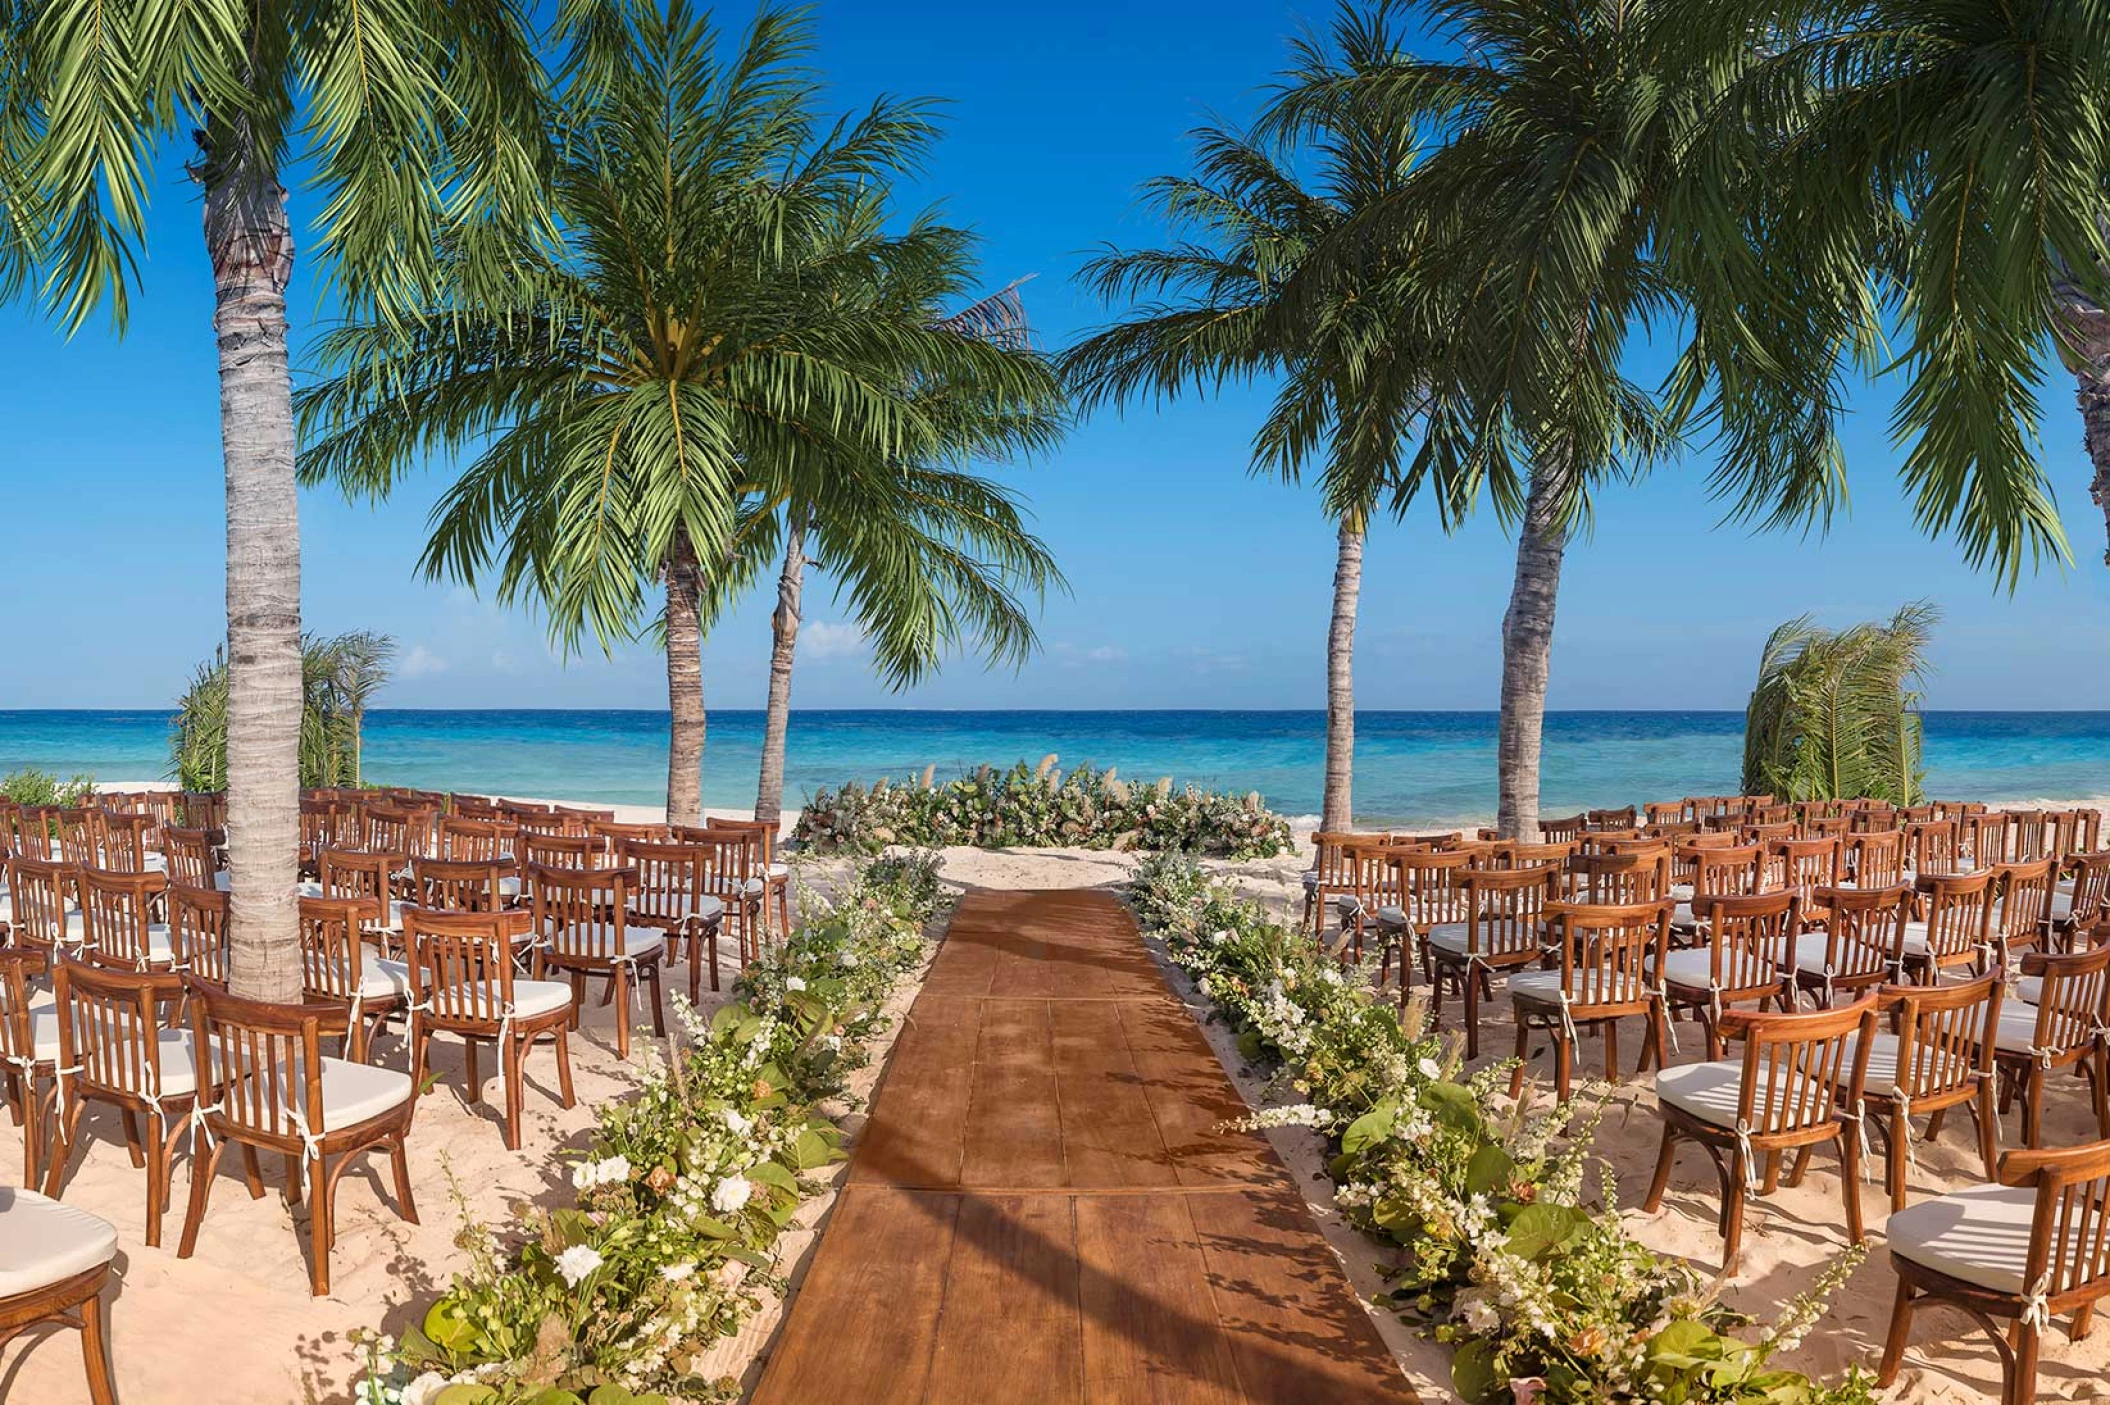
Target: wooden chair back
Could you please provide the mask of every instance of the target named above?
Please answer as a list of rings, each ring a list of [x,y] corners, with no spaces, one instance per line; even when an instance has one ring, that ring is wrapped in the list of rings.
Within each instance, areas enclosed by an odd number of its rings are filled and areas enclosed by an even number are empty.
[[[1343,852],[1351,877],[1345,892],[1356,900],[1360,914],[1372,920],[1383,907],[1406,907],[1400,866],[1404,850],[1398,847],[1381,843],[1352,843],[1343,846]]]
[[[593,869],[602,857],[600,845],[588,837],[544,832],[524,826],[521,831],[519,852],[524,867],[560,868],[581,871]]]
[[[2053,832],[2050,813],[2039,810],[2022,810],[2008,812],[2007,845],[2004,857],[2007,862],[2026,863],[2050,857]]]
[[[388,902],[396,896],[394,875],[405,866],[405,856],[397,852],[325,850],[320,853],[320,879],[324,897],[358,899],[366,902],[371,917],[376,919],[386,914]]]
[[[2063,920],[2068,931],[2076,936],[2092,931],[2104,921],[2106,911],[2110,911],[2110,853],[2090,852],[2070,855],[2065,862],[2065,870],[2070,876],[2070,887],[2067,892],[2067,913]]]
[[[1377,842],[1377,837],[1349,832],[1315,832],[1312,836],[1314,847],[1313,869],[1316,888],[1336,892],[1347,892],[1354,878],[1343,848],[1349,844]]]
[[[415,858],[411,862],[410,901],[428,910],[460,912],[496,912],[507,906],[501,882],[506,869],[498,863]]]
[[[1559,944],[1562,1002],[1572,1020],[1586,1021],[1648,1012],[1658,991],[1661,962],[1668,949],[1672,904],[1660,901],[1625,904],[1602,904],[1554,901],[1544,907],[1549,938]]]
[[[1756,894],[1762,890],[1762,849],[1757,845],[1724,844],[1688,850],[1690,882],[1696,895],[1703,893],[1727,896]]]
[[[410,906],[404,910],[404,930],[409,969],[411,1003],[436,1026],[458,1032],[496,1030],[514,1011],[514,968],[511,939],[504,916],[494,913],[442,912]]]
[[[181,999],[183,978],[176,974],[120,970],[86,964],[62,954],[53,960],[51,972],[56,1001],[61,1070],[70,1070],[80,1092],[112,1096],[119,1102],[157,1108],[164,1087],[161,1043],[162,1009]]]
[[[98,965],[143,972],[156,965],[149,929],[160,925],[153,922],[152,909],[167,884],[161,875],[84,868],[79,876],[83,937],[80,956]]]
[[[1758,1149],[1782,1149],[1828,1140],[1837,1134],[1837,1117],[1859,1105],[1877,1021],[1877,1001],[1872,995],[1848,1005],[1814,1012],[1758,1013],[1738,1009],[1723,1014],[1724,1033],[1741,1032],[1744,1039],[1737,1122]]]
[[[1937,875],[1959,872],[1962,866],[1958,826],[1954,819],[1932,819],[1909,825],[1905,833],[1910,861],[1915,877],[1922,874]]]
[[[1646,823],[1651,827],[1692,823],[1697,829],[1697,822],[1692,819],[1690,801],[1681,800],[1665,802],[1645,802],[1643,807]]]
[[[1752,1000],[1784,991],[1785,971],[1792,967],[1795,938],[1802,928],[1802,895],[1788,890],[1753,894],[1695,893],[1693,915],[1706,925],[1712,987],[1720,1004]]]
[[[167,894],[171,946],[176,968],[211,982],[225,985],[229,972],[228,925],[231,895],[214,888],[171,884]]]
[[[59,858],[76,868],[100,865],[98,822],[100,812],[89,808],[59,808],[49,812],[56,826]]]
[[[2051,916],[2055,879],[2055,860],[2045,858],[1999,865],[1995,871],[1999,892],[1994,913],[1994,938],[2005,959],[2013,954],[2041,947]]]
[[[1990,970],[1996,953],[1991,922],[1997,889],[1994,872],[1991,868],[1953,875],[1922,875],[1914,884],[1925,900],[1925,919],[1929,949],[1936,967],[1957,963],[1975,953]]]
[[[78,943],[82,927],[68,916],[79,870],[62,863],[31,858],[18,853],[8,861],[9,891],[12,908],[11,939],[15,944],[38,947],[48,952]]]
[[[1826,951],[1822,977],[1827,992],[1834,984],[1855,989],[1901,980],[1904,933],[1914,908],[1914,891],[1910,885],[1899,884],[1884,888],[1830,886],[1813,889],[1806,910],[1810,920],[1823,926]]]
[[[1864,832],[1850,836],[1845,843],[1843,858],[1846,874],[1850,874],[1855,886],[1873,888],[1892,888],[1904,881],[1905,859],[1905,836],[1900,830]]]
[[[1550,843],[1533,843],[1511,842],[1501,849],[1499,866],[1511,868],[1541,867],[1551,865],[1565,865],[1575,856],[1577,845],[1572,842]]]
[[[1577,903],[1602,906],[1627,906],[1651,904],[1667,898],[1670,884],[1668,847],[1659,847],[1652,851],[1635,853],[1579,854],[1569,861],[1569,896]]]
[[[1455,852],[1410,850],[1400,854],[1398,870],[1407,914],[1411,925],[1421,931],[1433,926],[1466,921],[1467,899],[1462,880],[1470,867],[1470,855]],[[1549,865],[1539,871],[1555,868]]]
[[[1637,827],[1638,816],[1634,805],[1616,809],[1590,809],[1585,812],[1586,828],[1592,830],[1631,830]]]
[[[440,856],[451,862],[494,863],[509,867],[516,865],[520,830],[517,824],[488,818],[455,816],[442,819],[438,825]]]
[[[776,846],[779,832],[777,824],[767,821],[706,817],[704,827],[708,830],[750,833],[755,836],[762,865],[766,868],[776,862]]]
[[[1567,842],[1579,840],[1587,827],[1587,813],[1564,818],[1554,819],[1541,818],[1538,825],[1540,842]]]
[[[187,829],[170,826],[162,830],[160,847],[169,883],[195,887],[213,887],[220,869],[218,849],[209,832],[201,829]]]
[[[587,826],[587,837],[600,844],[602,859],[609,863],[620,863],[623,846],[632,841],[655,843],[666,843],[671,837],[669,826],[662,824],[628,824],[611,821],[590,821]]]
[[[1840,842],[1834,839],[1782,839],[1766,845],[1764,887],[1768,890],[1791,889],[1805,894],[1818,887],[1836,885],[1839,879]]]
[[[349,1008],[332,1003],[278,1004],[254,1001],[233,995],[222,984],[192,975],[185,977],[198,1077],[198,1104],[207,1129],[218,1137],[307,1158],[306,1132],[319,1137],[324,1128],[321,1080],[324,1069],[322,1039],[344,1037],[349,1026]]]
[[[413,831],[420,827],[421,816],[414,811],[373,804],[364,810],[362,847],[372,852],[409,856],[422,852],[423,846],[416,843]]]
[[[537,866],[528,870],[533,901],[534,928],[549,960],[561,966],[610,967],[627,956],[626,933],[631,897],[638,878],[630,869],[584,869]]]
[[[366,905],[355,899],[301,897],[298,912],[304,996],[307,1000],[341,1004],[350,1009],[359,1001],[363,980],[364,944],[360,933]]]
[[[1468,868],[1458,877],[1467,928],[1467,956],[1500,959],[1535,955],[1542,950],[1542,926],[1547,905],[1559,899],[1561,876],[1557,868],[1489,870]]]
[[[1979,812],[1961,816],[1959,830],[1961,852],[1970,870],[1988,868],[2007,860],[2009,816],[2004,812]]]
[[[32,982],[48,974],[49,960],[43,951],[28,948],[0,947],[0,1064],[15,1072],[29,1071],[50,1057],[48,1051],[40,1057],[36,1046],[30,1002]]]
[[[152,846],[149,839],[157,837],[155,822],[145,814],[96,811],[97,846],[100,856],[99,866],[110,871],[136,874],[146,872],[146,857]]]
[[[1895,1086],[1868,1089],[1903,1102],[1910,1108],[1930,1111],[1959,1101],[1976,1090],[1980,1081],[1993,1077],[1994,1051],[2004,986],[1998,976],[1989,974],[1967,982],[1942,986],[1892,986],[1879,993],[1880,1007],[1893,1018],[1898,1040]]]
[[[705,909],[705,899],[722,898],[728,883],[716,876],[718,858],[725,850],[718,845],[663,843],[634,840],[624,843],[620,863],[637,874],[630,900],[633,914],[641,923],[675,929],[689,922]]]
[[[226,824],[226,797],[224,792],[209,792],[188,791],[178,794],[174,819],[181,828],[210,831],[224,831]]]
[[[2110,945],[2067,954],[2032,952],[2021,959],[2022,974],[2041,978],[2036,1027],[2029,1055],[2047,1063],[2066,1063],[2096,1047],[2110,1018]]]

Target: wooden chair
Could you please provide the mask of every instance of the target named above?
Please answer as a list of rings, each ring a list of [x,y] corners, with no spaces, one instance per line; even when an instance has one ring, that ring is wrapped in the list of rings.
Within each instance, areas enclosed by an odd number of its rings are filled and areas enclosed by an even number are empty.
[[[1663,986],[1666,1025],[1675,1021],[1680,1010],[1692,1010],[1703,1027],[1709,1059],[1722,1059],[1722,1015],[1728,1009],[1747,1004],[1762,1009],[1769,1000],[1786,1009],[1793,1009],[1792,987],[1787,974],[1803,920],[1801,895],[1788,892],[1743,895],[1702,893],[1691,904],[1706,934],[1705,945],[1665,952],[1660,961],[1658,981]]]
[[[1992,934],[1993,903],[1998,890],[1992,868],[1950,875],[1921,875],[1914,884],[1924,905],[1924,920],[1907,923],[1901,947],[1903,974],[1923,984],[1937,984],[1945,970],[1975,966],[1977,975],[1992,971],[1997,953]]]
[[[707,964],[712,991],[719,990],[718,937],[727,905],[717,894],[727,883],[716,875],[716,863],[725,848],[711,844],[666,844],[631,840],[622,847],[621,864],[637,873],[637,883],[631,897],[631,923],[661,931],[672,949],[686,942],[690,1003],[699,1001],[701,975]]]
[[[412,1078],[423,1087],[433,1033],[452,1033],[464,1042],[466,1074],[465,1100],[480,1101],[477,1049],[485,1041],[494,1044],[507,1097],[503,1133],[508,1148],[519,1149],[526,1053],[545,1038],[555,1045],[561,1103],[566,1109],[575,1105],[567,1035],[576,1010],[573,990],[561,981],[519,979],[514,970],[511,939],[505,916],[494,913],[442,913],[409,906],[404,913],[411,986]]]
[[[2110,853],[2089,852],[2070,855],[2063,863],[2068,878],[2052,893],[2049,924],[2053,950],[2070,951],[2084,945],[2080,939],[2104,921],[2106,911],[2110,911]]]
[[[1400,865],[1403,847],[1380,843],[1351,842],[1341,846],[1350,886],[1338,899],[1341,916],[1340,936],[1329,949],[1358,963],[1362,960],[1365,934],[1376,931],[1384,957],[1383,966],[1389,966],[1392,952],[1402,941],[1408,924]],[[1401,960],[1401,975],[1404,980],[1406,961]]]
[[[1457,986],[1462,997],[1468,1060],[1478,1057],[1479,1001],[1492,998],[1491,974],[1496,971],[1512,971],[1538,964],[1544,948],[1541,927],[1548,904],[1559,899],[1560,873],[1552,867],[1541,869],[1505,870],[1463,869],[1457,877],[1463,920],[1429,926],[1424,933],[1432,965],[1433,1013],[1440,1020],[1446,982]]]
[[[1914,1165],[1911,1118],[1929,1115],[1928,1140],[1937,1137],[1945,1110],[1961,1104],[1972,1114],[1988,1181],[1996,1177],[1996,1130],[1994,1045],[2003,990],[1996,975],[1964,983],[1936,987],[1892,986],[1878,992],[1878,1008],[1891,1017],[1897,1032],[1879,1030],[1872,1039],[1862,1097],[1868,1125],[1881,1136],[1886,1163],[1886,1182],[1893,1214],[1906,1206],[1908,1169]]]
[[[789,936],[791,925],[788,903],[789,867],[777,859],[778,826],[769,821],[705,817],[705,830],[750,834],[756,842],[758,871],[754,883],[758,885],[765,928],[772,927],[779,942]]]
[[[1618,906],[1655,903],[1669,898],[1670,867],[1668,846],[1654,846],[1641,851],[1576,855],[1567,862],[1568,900],[1591,905]]]
[[[2037,810],[2009,811],[2005,860],[2012,863],[2030,863],[2051,857],[2052,830],[2049,813]]]
[[[536,867],[589,871],[595,867],[600,855],[600,845],[587,837],[546,833],[530,828],[523,822],[519,850],[523,871]]]
[[[1875,831],[1851,835],[1845,842],[1842,857],[1841,887],[1848,884],[1855,887],[1885,889],[1896,887],[1904,882],[1906,849],[1904,834],[1899,831]]]
[[[229,962],[228,931],[231,896],[224,890],[171,885],[168,891],[170,937],[176,970],[223,985],[227,983]]]
[[[1642,1060],[1661,1050],[1668,1026],[1656,972],[1668,948],[1669,902],[1661,900],[1629,904],[1550,903],[1545,910],[1548,928],[1559,949],[1558,969],[1517,972],[1507,982],[1516,1028],[1516,1062],[1511,1081],[1510,1096],[1520,1098],[1530,1051],[1530,1032],[1536,1028],[1550,1033],[1554,1052],[1556,1098],[1564,1102],[1570,1097],[1579,1030],[1595,1026],[1603,1029],[1607,1078],[1618,1083],[1617,1020],[1638,1015],[1647,1021]]]
[[[1587,813],[1565,818],[1556,819],[1540,818],[1538,825],[1538,842],[1556,843],[1577,841],[1581,838],[1587,826]]]
[[[210,832],[224,831],[226,824],[226,797],[224,792],[185,792],[178,794],[175,817],[180,827]]]
[[[329,1254],[335,1239],[334,1197],[343,1174],[366,1151],[385,1151],[390,1157],[399,1216],[409,1224],[418,1224],[407,1165],[407,1137],[415,1110],[415,1081],[405,1072],[323,1055],[323,1038],[348,1036],[344,1010],[334,1005],[277,1005],[237,998],[215,983],[188,976],[192,1027],[188,1037],[200,1052],[199,1067],[207,1071],[199,1102],[201,1135],[193,1158],[189,1203],[177,1257],[191,1257],[206,1210],[219,1158],[228,1145],[240,1146],[251,1197],[263,1196],[257,1153],[274,1152],[286,1159],[288,1201],[309,1197],[311,1292],[319,1297],[329,1292]]]
[[[42,948],[47,954],[58,949],[78,949],[85,936],[85,918],[73,902],[79,870],[60,862],[38,860],[18,852],[8,862],[11,942]]]
[[[87,1105],[98,1101],[119,1109],[134,1166],[147,1170],[145,1243],[159,1247],[164,1207],[170,1198],[175,1140],[186,1131],[197,1088],[190,1034],[162,1027],[162,1010],[181,1001],[183,979],[176,974],[109,970],[60,955],[52,965],[58,1040],[55,1136],[42,1192],[57,1198],[73,1154],[80,1148],[80,1120]],[[143,1115],[148,1125],[143,1139],[138,1121]]]
[[[1756,844],[1766,851],[1770,865],[1774,845],[1797,841],[1798,827],[1792,820],[1768,823],[1744,823],[1737,829],[1742,843]]]
[[[394,939],[399,938],[403,902],[397,886],[397,875],[407,866],[407,857],[399,853],[326,848],[319,854],[319,897],[356,900],[363,906],[364,930],[386,950]]]
[[[1707,1153],[1720,1179],[1724,1203],[1720,1222],[1725,1242],[1725,1273],[1733,1269],[1739,1254],[1747,1195],[1769,1193],[1778,1185],[1780,1156],[1829,1143],[1842,1157],[1842,1191],[1850,1241],[1863,1241],[1858,1115],[1878,1012],[1873,996],[1850,1005],[1816,1012],[1754,1014],[1734,1009],[1723,1016],[1724,1034],[1740,1033],[1744,1041],[1741,1060],[1701,1062],[1664,1069],[1655,1076],[1659,1110],[1664,1126],[1655,1173],[1643,1208],[1651,1214],[1660,1210],[1679,1142],[1692,1142]]]
[[[1632,830],[1637,826],[1638,816],[1635,806],[1629,805],[1618,809],[1592,809],[1585,812],[1586,828],[1592,830]]]
[[[38,949],[0,947],[0,1073],[4,1073],[8,1104],[16,1123],[24,1128],[24,1185],[36,1185],[56,1094],[59,1049],[56,1012],[50,1001],[38,999],[37,983],[49,976],[48,956]]]
[[[115,1397],[108,1356],[102,1296],[118,1246],[117,1230],[102,1218],[23,1188],[0,1187],[0,1343],[26,1331],[53,1324],[79,1330],[91,1405],[114,1405]]]
[[[1682,800],[1666,802],[1644,802],[1643,809],[1646,823],[1650,826],[1696,823],[1691,817],[1690,802]]]
[[[2035,997],[2035,1001],[2012,1000],[2001,1010],[1995,1050],[2000,1082],[2000,1111],[2005,1116],[2019,1095],[2023,1105],[2023,1145],[2040,1147],[2044,1091],[2053,1072],[2068,1068],[2088,1077],[2101,1136],[2110,1137],[2110,1043],[2105,1036],[2106,1020],[2110,1020],[2110,945],[2082,952],[2062,955],[2033,952],[2024,956],[2020,965],[2025,981],[2017,989]]]
[[[529,871],[537,947],[537,975],[552,969],[569,979],[572,990],[571,1018],[575,1027],[588,977],[607,977],[607,1001],[614,1004],[618,1056],[627,1060],[630,1044],[630,993],[645,984],[650,984],[654,1035],[665,1036],[661,973],[666,941],[662,932],[649,927],[630,925],[629,912],[637,875],[626,869],[580,871],[536,866]]]
[[[431,911],[496,912],[510,906],[510,896],[506,891],[505,868],[496,861],[452,860],[413,857],[411,862],[410,901]]]
[[[361,900],[337,898],[301,898],[298,910],[304,1001],[345,1010],[345,1057],[362,1063],[367,1060],[371,1026],[377,1028],[391,1014],[403,1009],[409,997],[410,979],[407,963],[367,955],[361,927],[368,909]]]
[[[1995,954],[2003,970],[2010,968],[2021,953],[2044,947],[2052,916],[2055,860],[2044,858],[2001,864],[1995,870],[1998,895],[1992,912],[1991,929]]]
[[[94,812],[96,846],[99,856],[95,865],[110,871],[132,874],[145,873],[151,866],[149,836],[154,834],[155,826],[151,818],[145,814],[113,813],[99,810]]]
[[[587,823],[587,837],[598,842],[600,846],[599,866],[620,865],[622,848],[630,841],[665,843],[671,838],[670,828],[664,824],[635,824],[596,820]]]
[[[1342,832],[1320,832],[1313,833],[1314,854],[1312,867],[1302,872],[1303,920],[1314,940],[1323,943],[1328,916],[1338,912],[1338,899],[1353,890],[1353,878],[1344,850],[1347,844],[1383,842],[1383,837]]]
[[[1839,882],[1841,843],[1833,838],[1803,839],[1783,838],[1766,843],[1762,884],[1763,891],[1791,890],[1806,895],[1815,888],[1833,886]]]
[[[1959,872],[1962,866],[1957,823],[1954,819],[1932,819],[1908,825],[1906,832],[1907,852],[1913,878],[1923,875],[1945,875]]]
[[[1465,922],[1466,898],[1459,880],[1470,867],[1470,854],[1409,848],[1399,853],[1397,867],[1407,926],[1400,960],[1409,959],[1404,943],[1413,943],[1412,957],[1420,963],[1425,983],[1434,982],[1433,961],[1427,939],[1431,928]],[[1403,974],[1399,983],[1403,1001],[1409,982]]]
[[[84,931],[80,955],[95,964],[139,971],[173,969],[174,953],[167,924],[154,919],[154,908],[161,903],[167,885],[163,875],[85,868],[79,876]]]
[[[1959,826],[1961,856],[1967,861],[1967,871],[1989,868],[2007,860],[2009,816],[2004,812],[1980,813],[1963,816]]]
[[[760,837],[751,828],[704,826],[673,826],[674,842],[689,844],[707,843],[719,846],[715,877],[723,886],[714,893],[727,905],[726,919],[738,939],[742,969],[761,955],[761,911],[767,891],[764,853]]]
[[[168,827],[161,831],[161,853],[164,873],[170,883],[193,887],[221,887],[223,870],[218,847],[208,831]]]
[[[1913,909],[1913,889],[1903,883],[1889,888],[1832,887],[1815,889],[1805,907],[1805,918],[1819,930],[1808,931],[1796,939],[1792,964],[1795,989],[1810,991],[1818,1006],[1828,1008],[1842,991],[1850,1000],[1881,986],[1903,980],[1903,937]]]
[[[1913,1316],[1919,1305],[1953,1306],[1972,1318],[1990,1337],[2000,1357],[2003,1376],[2001,1405],[2031,1405],[2036,1399],[2040,1339],[2054,1317],[2072,1315],[2072,1337],[2084,1336],[2097,1303],[2110,1291],[2110,1141],[2066,1149],[2011,1151],[2001,1158],[1997,1184],[1968,1186],[1893,1213],[1885,1230],[1898,1287],[1878,1379],[1879,1389],[1895,1383],[1910,1336]],[[2013,1324],[2005,1338],[1995,1323],[2005,1320]]]

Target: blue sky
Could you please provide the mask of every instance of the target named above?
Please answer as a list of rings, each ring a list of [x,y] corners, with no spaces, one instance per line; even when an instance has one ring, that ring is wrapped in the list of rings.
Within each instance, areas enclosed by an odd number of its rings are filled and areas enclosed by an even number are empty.
[[[1824,541],[1717,527],[1702,454],[1601,499],[1595,536],[1571,549],[1560,607],[1551,702],[1556,708],[1741,707],[1766,631],[1803,610],[1843,623],[1928,596],[1945,610],[1928,701],[1935,707],[2094,708],[2110,680],[2110,582],[2069,380],[2045,382],[2043,439],[2078,564],[2028,577],[2012,596],[1961,565],[1953,545],[1920,537],[1896,485],[1884,387],[1862,392],[1851,432],[1853,509]],[[1311,493],[1246,478],[1247,444],[1262,397],[1246,391],[1093,419],[1048,460],[1005,470],[1026,495],[1073,588],[1044,611],[1045,653],[1016,676],[960,660],[929,685],[895,696],[874,681],[823,580],[812,585],[794,704],[809,707],[1318,707],[1334,541]],[[223,632],[223,521],[211,301],[196,200],[171,161],[156,203],[145,283],[124,341],[93,327],[68,342],[28,312],[0,310],[0,392],[13,457],[1,510],[13,600],[0,707],[165,706]],[[818,8],[820,56],[844,108],[885,92],[945,97],[948,134],[909,203],[934,203],[981,233],[990,286],[1030,275],[1028,306],[1046,343],[1060,345],[1106,316],[1070,279],[1096,245],[1156,243],[1164,233],[1134,200],[1140,181],[1186,167],[1186,131],[1209,114],[1248,114],[1298,24],[1327,19],[1325,5],[1233,0],[997,7],[946,0],[828,1]],[[386,701],[395,706],[664,707],[664,673],[648,648],[557,661],[536,620],[414,574],[427,511],[446,479],[437,468],[379,510],[311,492],[302,502],[306,622],[320,631],[372,626],[397,636],[406,657]],[[1358,661],[1358,701],[1366,708],[1493,708],[1513,546],[1490,515],[1446,538],[1420,513],[1374,529],[1368,549]],[[724,623],[706,647],[706,689],[712,706],[760,706],[769,648],[767,602],[755,598]],[[329,314],[310,276],[293,297],[297,339]],[[316,196],[295,191],[296,217],[314,213]]]

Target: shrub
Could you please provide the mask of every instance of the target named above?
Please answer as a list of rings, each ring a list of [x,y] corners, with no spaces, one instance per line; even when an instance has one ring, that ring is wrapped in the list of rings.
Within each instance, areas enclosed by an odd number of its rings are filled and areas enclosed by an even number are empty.
[[[12,772],[0,779],[0,794],[17,803],[28,806],[74,808],[81,806],[95,791],[94,776],[81,774],[63,782],[56,774],[32,768],[24,768]]]
[[[354,1393],[359,1405],[627,1405],[738,1394],[734,1384],[701,1376],[708,1348],[737,1329],[760,1306],[759,1285],[774,1283],[777,1238],[814,1187],[806,1175],[842,1158],[839,1130],[817,1108],[865,1058],[865,1044],[885,1023],[879,1006],[926,951],[924,931],[941,899],[933,858],[903,855],[866,865],[834,906],[808,915],[783,949],[749,969],[738,1001],[705,1020],[676,998],[688,1045],[670,1064],[651,1057],[635,1095],[603,1106],[590,1148],[569,1170],[576,1201],[568,1208],[532,1211],[507,1231],[470,1223],[458,1240],[471,1262],[401,1343],[370,1342],[367,1374]]]
[[[1718,1302],[1690,1267],[1657,1256],[1626,1234],[1603,1174],[1597,1196],[1588,1195],[1590,1137],[1606,1105],[1605,1097],[1577,1098],[1536,1116],[1506,1102],[1506,1062],[1465,1077],[1457,1045],[1426,1030],[1418,998],[1402,1014],[1367,990],[1361,974],[1319,954],[1304,934],[1273,922],[1262,908],[1210,883],[1192,859],[1167,855],[1145,862],[1131,887],[1132,906],[1238,1035],[1240,1050],[1258,1065],[1272,1065],[1304,1101],[1256,1114],[1253,1125],[1309,1125],[1328,1138],[1337,1202],[1348,1221],[1397,1250],[1387,1301],[1453,1348],[1453,1388],[1468,1403],[1535,1399],[1551,1405],[1650,1400],[1692,1405],[1868,1405],[1872,1393],[1858,1369],[1836,1387],[1767,1364],[1776,1351],[1793,1348],[1862,1256],[1852,1250],[1754,1343],[1731,1334],[1746,1320]]]
[[[1183,852],[1237,859],[1274,857],[1292,846],[1289,822],[1267,810],[1256,792],[1238,796],[1188,786],[1176,789],[1168,778],[1146,785],[1119,780],[1112,769],[1079,768],[1064,774],[1051,755],[1034,768],[1022,762],[1001,773],[988,766],[939,786],[929,776],[906,783],[846,784],[836,790],[818,790],[802,810],[794,838],[815,853],[877,853],[890,844],[984,847],[1054,847]]]

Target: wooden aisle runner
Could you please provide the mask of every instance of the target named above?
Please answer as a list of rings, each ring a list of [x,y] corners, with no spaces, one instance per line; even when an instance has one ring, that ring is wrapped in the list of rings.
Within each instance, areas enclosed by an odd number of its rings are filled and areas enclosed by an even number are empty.
[[[1126,909],[1103,891],[975,892],[965,898],[896,1045],[838,1203],[755,1396],[767,1405],[849,1402],[1186,1403],[1411,1402],[1415,1397],[1312,1221],[1285,1167],[1260,1135],[1218,1130],[1247,1111],[1191,1017],[1163,984]]]

